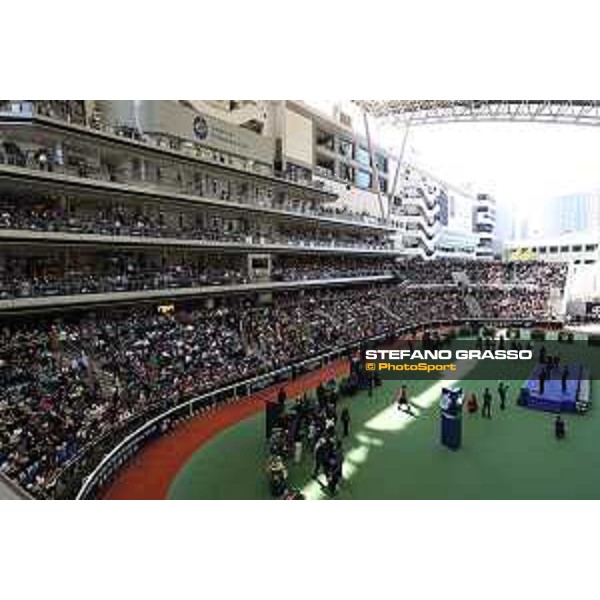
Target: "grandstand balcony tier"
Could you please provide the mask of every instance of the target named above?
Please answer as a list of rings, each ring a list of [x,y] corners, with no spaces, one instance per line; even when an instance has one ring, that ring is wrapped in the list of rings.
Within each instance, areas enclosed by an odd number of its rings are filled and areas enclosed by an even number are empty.
[[[218,167],[219,171],[241,176],[246,179],[273,184],[311,198],[317,197],[322,201],[334,201],[338,196],[320,185],[295,181],[263,171],[259,172],[223,163],[218,157],[182,140],[175,143],[171,140],[168,144],[147,135],[130,132],[102,124],[95,127],[41,114],[37,102],[20,103],[21,110],[13,110],[6,107],[0,107],[0,131],[5,135],[12,136],[17,142],[21,140],[27,143],[31,142],[31,131],[36,131],[40,144],[67,139],[82,145],[88,145],[91,149],[100,148],[118,155],[134,155],[162,160],[166,159],[178,164],[198,165],[208,168]]]
[[[272,199],[273,194],[267,194],[263,197],[253,196],[242,185],[243,191],[233,197],[230,192],[212,187],[198,188],[198,193],[185,193],[182,188],[166,188],[154,185],[142,185],[139,180],[126,183],[101,179],[95,179],[63,173],[16,166],[3,163],[0,159],[0,190],[19,193],[72,196],[76,194],[84,198],[93,198],[100,202],[108,198],[141,202],[164,202],[169,201],[174,204],[200,207],[233,213],[252,214],[294,222],[306,222],[338,228],[385,232],[392,231],[391,227],[382,223],[378,224],[352,217],[344,218],[332,210],[330,214],[324,208],[319,212],[298,204],[290,203],[281,199],[275,203]]]

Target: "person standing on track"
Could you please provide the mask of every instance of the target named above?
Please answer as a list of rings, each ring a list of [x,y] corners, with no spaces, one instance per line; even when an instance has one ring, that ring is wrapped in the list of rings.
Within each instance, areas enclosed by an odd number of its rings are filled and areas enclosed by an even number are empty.
[[[565,365],[563,369],[561,380],[561,385],[562,393],[566,395],[568,385],[569,375],[569,370],[567,365]]]
[[[498,389],[498,393],[500,400],[500,408],[503,412],[506,408],[506,404],[508,387],[504,382],[500,382],[499,385]]]
[[[492,399],[492,395],[489,388],[485,388],[483,399],[482,413],[482,417],[490,419],[492,418],[491,411]]]
[[[348,408],[344,407],[341,414],[341,419],[343,431],[343,437],[347,437],[349,436],[350,418],[350,413]]]
[[[467,410],[469,414],[474,414],[478,412],[479,408],[476,394],[474,392],[469,395],[467,403]]]
[[[402,411],[404,410],[409,413],[412,413],[411,405],[410,405],[408,397],[408,390],[406,385],[402,385],[400,389],[397,391],[396,398],[398,409]]]
[[[326,462],[329,454],[328,441],[323,435],[317,442],[315,449],[315,462],[312,476],[315,480],[320,473],[322,469],[326,469]]]
[[[284,407],[286,403],[287,399],[287,393],[285,387],[281,387],[279,390],[277,398],[278,403],[280,407]]]
[[[370,399],[373,395],[373,391],[375,384],[374,372],[368,372],[367,376],[368,388],[368,395]]]
[[[563,440],[566,436],[566,425],[562,418],[560,414],[556,416],[554,426],[556,439]]]

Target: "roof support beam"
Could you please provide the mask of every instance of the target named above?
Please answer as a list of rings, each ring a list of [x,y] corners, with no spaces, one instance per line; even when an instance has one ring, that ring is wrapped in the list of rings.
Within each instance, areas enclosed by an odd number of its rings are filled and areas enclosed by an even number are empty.
[[[397,165],[392,185],[389,191],[389,201],[387,213],[387,225],[390,222],[392,206],[396,192],[404,158],[410,127],[410,119],[406,124],[402,145],[397,160]]]
[[[371,162],[372,172],[375,179],[375,188],[377,195],[381,219],[386,219],[386,212],[383,205],[383,200],[381,192],[379,177],[379,173],[377,165],[374,147],[371,136],[368,116],[367,111],[363,110],[364,122],[368,145]]]

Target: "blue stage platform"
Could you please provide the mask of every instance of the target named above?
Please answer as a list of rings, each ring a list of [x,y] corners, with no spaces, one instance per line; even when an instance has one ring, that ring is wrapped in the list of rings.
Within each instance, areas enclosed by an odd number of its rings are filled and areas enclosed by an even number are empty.
[[[563,393],[561,376],[562,368],[553,374],[553,378],[546,380],[543,395],[540,391],[539,378],[542,366],[538,365],[522,388],[519,400],[519,404],[531,409],[556,413],[578,413],[585,412],[589,407],[589,377],[585,368],[580,364],[568,364],[569,378],[564,392]]]

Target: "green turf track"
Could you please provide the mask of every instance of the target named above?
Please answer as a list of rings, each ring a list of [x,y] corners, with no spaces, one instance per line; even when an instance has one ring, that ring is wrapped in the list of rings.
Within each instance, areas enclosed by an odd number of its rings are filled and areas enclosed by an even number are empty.
[[[567,416],[568,439],[559,443],[553,437],[553,417],[549,414],[532,411],[516,406],[514,400],[522,379],[510,382],[510,403],[505,413],[499,410],[496,395],[497,382],[481,381],[484,366],[476,366],[460,384],[467,390],[476,390],[480,399],[483,387],[490,386],[494,393],[493,419],[489,421],[465,414],[463,425],[463,448],[454,454],[439,445],[439,413],[436,393],[426,399],[430,405],[414,420],[400,414],[390,403],[399,382],[385,382],[370,399],[365,392],[347,400],[353,420],[351,436],[344,443],[346,458],[344,479],[338,498],[343,499],[600,499],[600,427],[599,382],[592,383],[595,408],[586,416]],[[258,414],[223,432],[196,452],[173,481],[169,494],[171,499],[265,499],[269,496],[264,470],[265,457],[264,414]],[[310,499],[325,497],[318,485],[310,479],[311,460],[306,457],[301,465],[290,469],[291,481],[304,490]],[[410,382],[411,396],[417,403],[425,401],[418,396],[432,386],[432,382]],[[589,360],[600,360],[600,349],[589,349]],[[568,359],[568,351],[564,351],[562,359]]]

